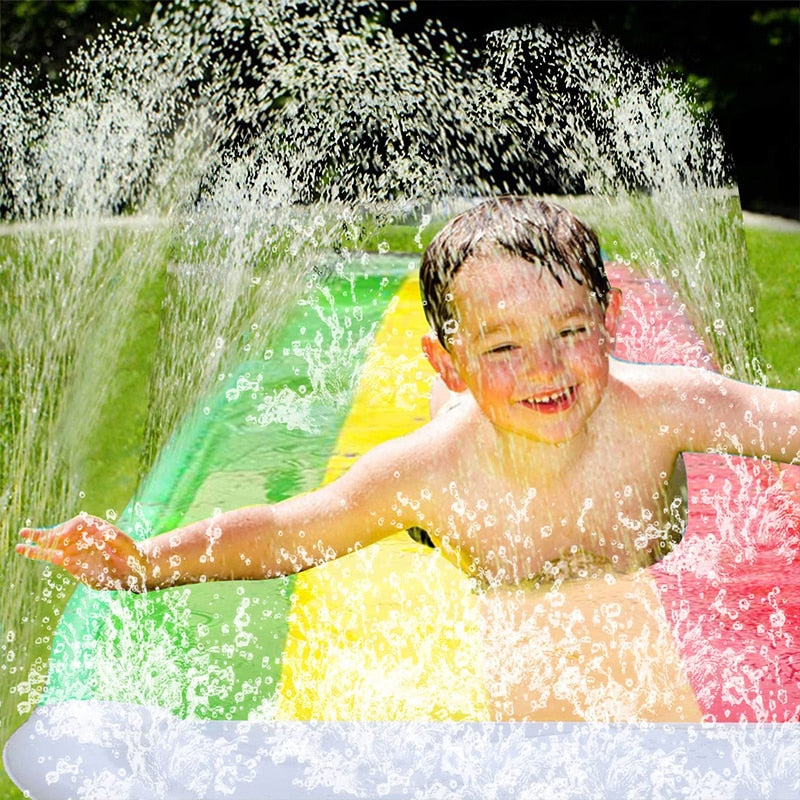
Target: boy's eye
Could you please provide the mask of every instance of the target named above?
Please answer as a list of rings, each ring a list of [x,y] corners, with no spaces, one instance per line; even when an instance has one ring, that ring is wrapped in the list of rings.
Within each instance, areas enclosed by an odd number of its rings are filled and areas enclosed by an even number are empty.
[[[518,347],[517,345],[509,343],[498,345],[491,348],[486,351],[486,354],[498,354],[507,353],[517,349]]]
[[[559,331],[559,336],[563,338],[568,338],[574,336],[583,334],[588,332],[588,326],[584,325],[574,325]]]

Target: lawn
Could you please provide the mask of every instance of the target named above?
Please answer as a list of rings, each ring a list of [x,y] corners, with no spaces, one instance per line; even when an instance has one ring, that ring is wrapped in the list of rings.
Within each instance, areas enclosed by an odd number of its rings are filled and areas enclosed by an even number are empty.
[[[765,361],[770,367],[766,372],[770,384],[787,389],[800,390],[800,325],[794,317],[800,307],[800,232],[788,232],[746,227],[746,239],[751,265],[757,277],[759,290],[758,320]]]

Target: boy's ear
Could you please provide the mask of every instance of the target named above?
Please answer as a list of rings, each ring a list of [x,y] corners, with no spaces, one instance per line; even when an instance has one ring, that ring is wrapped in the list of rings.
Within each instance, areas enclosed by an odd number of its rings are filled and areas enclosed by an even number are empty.
[[[618,288],[612,287],[607,296],[608,301],[604,317],[604,326],[609,336],[609,341],[612,346],[615,340],[616,332],[622,307],[622,291]]]
[[[451,355],[442,345],[435,332],[430,331],[423,336],[421,341],[423,352],[430,363],[449,389],[454,392],[462,392],[467,388],[460,376]]]

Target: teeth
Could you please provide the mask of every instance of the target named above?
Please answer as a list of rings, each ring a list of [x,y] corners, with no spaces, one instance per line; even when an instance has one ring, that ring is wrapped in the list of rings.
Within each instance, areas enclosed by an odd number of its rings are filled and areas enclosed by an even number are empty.
[[[529,398],[528,402],[536,404],[544,404],[554,402],[563,398],[568,395],[570,391],[569,389],[565,389],[565,390],[553,392],[546,396],[534,397]]]
[[[553,393],[545,397],[533,398],[532,401],[536,403],[545,403],[552,402],[561,398],[566,394],[566,391],[559,392]]]

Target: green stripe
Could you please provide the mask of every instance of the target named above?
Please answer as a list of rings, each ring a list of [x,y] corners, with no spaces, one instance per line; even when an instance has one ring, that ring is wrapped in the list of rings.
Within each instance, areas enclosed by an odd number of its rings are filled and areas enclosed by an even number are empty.
[[[55,634],[44,702],[94,698],[160,706],[184,717],[241,718],[261,714],[269,717],[279,677],[294,578],[276,580],[203,584],[137,596],[124,593],[98,593],[78,585]],[[324,356],[336,351],[332,328],[337,328],[349,354],[358,353],[349,364],[333,358],[324,371],[326,382],[347,385],[367,352],[356,346],[363,334],[374,327],[405,276],[407,264],[382,260],[379,267],[352,280],[337,280],[325,286],[336,298],[333,313],[319,291],[315,298],[322,313],[334,317],[332,326],[321,321],[312,304],[301,304],[272,346],[273,356],[268,360],[253,360],[241,365],[186,419],[137,495],[118,523],[133,536],[150,535],[211,514],[215,509],[283,499],[319,485],[349,409],[351,391],[342,393],[339,404],[324,398],[311,403],[309,414],[319,427],[315,433],[287,429],[285,424],[258,425],[246,422],[247,415],[259,415],[258,403],[265,393],[310,386],[309,369],[302,352],[308,346]],[[229,396],[240,378],[254,379],[264,376],[255,400],[249,392]],[[135,527],[134,518],[147,520],[150,531]]]

